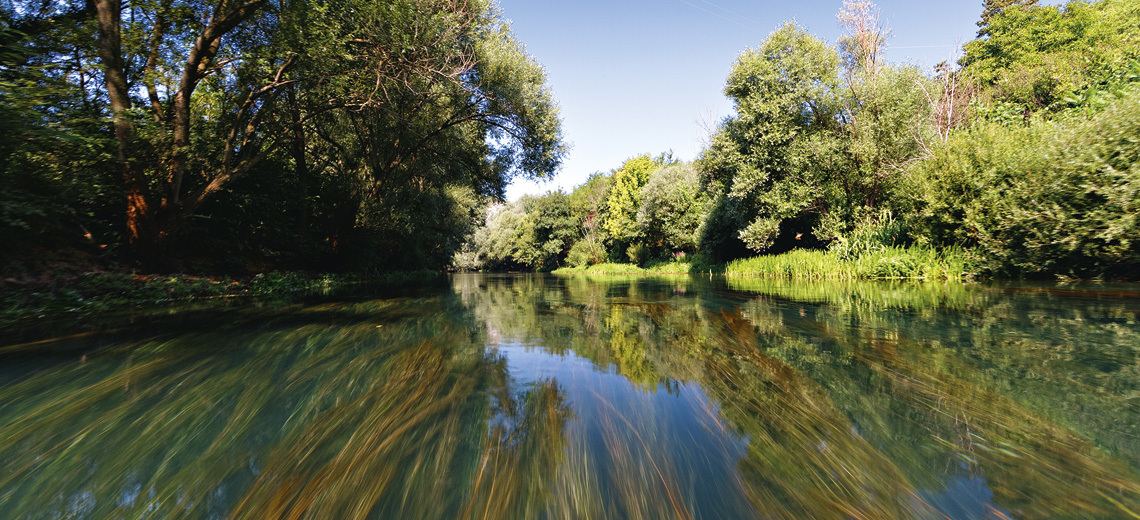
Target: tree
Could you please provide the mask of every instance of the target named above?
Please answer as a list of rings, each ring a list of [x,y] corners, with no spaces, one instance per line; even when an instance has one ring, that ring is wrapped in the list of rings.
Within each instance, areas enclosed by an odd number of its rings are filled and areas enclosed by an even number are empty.
[[[1027,114],[1040,110],[1062,110],[1074,104],[1068,100],[1073,93],[1099,89],[1122,78],[1140,57],[1140,7],[1126,0],[1102,0],[1094,3],[1072,1],[1062,6],[1024,6],[1002,9],[987,20],[987,34],[966,44],[964,57],[959,61],[965,71],[989,92],[992,101],[1014,104]]]
[[[568,196],[560,191],[550,192],[540,197],[525,197],[520,200],[532,225],[536,253],[527,261],[534,269],[547,269],[561,266],[574,242],[580,235],[579,221],[573,210]]]
[[[976,23],[979,28],[978,38],[989,36],[990,24],[993,18],[1012,6],[1034,7],[1038,5],[1038,0],[983,0],[983,11],[981,15],[981,19]]]
[[[723,121],[701,158],[702,168],[708,172],[707,188],[719,194],[713,214],[723,232],[735,222],[742,227],[731,231],[754,251],[766,251],[774,244],[783,223],[789,232],[811,232],[827,208],[825,201],[834,197],[833,186],[823,181],[833,170],[846,166],[839,139],[841,108],[839,69],[840,57],[835,50],[792,23],[787,23],[768,37],[758,49],[745,51],[737,60],[728,78],[725,93],[732,99],[737,115]]]
[[[606,232],[604,225],[608,216],[607,200],[610,192],[611,178],[602,172],[595,172],[581,185],[575,188],[570,195],[571,205],[581,224],[581,236],[572,246],[567,261],[574,266],[581,266],[603,262],[607,255],[607,243],[610,238]]]
[[[880,61],[889,31],[880,24],[878,11],[871,2],[847,0],[839,15],[839,20],[849,33],[839,38],[839,48],[844,64],[845,86],[840,117],[842,124],[840,136],[849,165],[834,170],[832,180],[840,185],[843,198],[830,204],[825,236],[836,236],[852,231],[853,226],[889,197],[894,182],[906,162],[919,156],[924,136],[931,128],[930,113],[933,107],[926,93],[938,88],[915,67],[886,65]]]
[[[774,253],[796,247],[819,247],[849,232],[890,199],[903,165],[921,155],[921,136],[930,130],[930,105],[922,91],[935,88],[916,68],[888,66],[880,60],[889,31],[880,25],[876,8],[869,2],[846,1],[839,17],[849,33],[840,39],[838,51],[790,22],[775,32],[758,49],[743,52],[730,73],[725,91],[733,100],[737,115],[724,121],[700,159],[709,176],[707,183],[713,202],[701,239],[703,249],[722,259],[734,247],[720,236],[732,232],[752,251]]]
[[[873,77],[882,66],[881,59],[886,47],[886,42],[890,31],[879,23],[880,10],[871,2],[866,0],[846,0],[836,18],[849,33],[839,38],[839,47],[844,60],[845,67],[849,72],[860,71]]]
[[[268,163],[294,176],[306,209],[320,213],[312,203],[328,175],[354,178],[337,180],[344,208],[359,208],[367,214],[340,219],[339,230],[323,238],[336,245],[361,223],[374,234],[397,236],[378,222],[392,208],[416,204],[420,197],[437,198],[454,186],[468,186],[481,196],[501,197],[504,184],[514,175],[543,176],[555,171],[564,152],[558,116],[541,67],[525,54],[491,2],[480,0],[337,0],[322,4],[269,0],[220,0],[205,4],[183,0],[157,0],[122,4],[120,0],[98,0],[74,16],[90,18],[97,35],[92,52],[103,71],[105,97],[98,97],[113,126],[126,204],[125,229],[137,258],[150,265],[169,255],[191,218],[236,182]],[[310,221],[308,214],[297,221],[302,230]],[[28,4],[21,12],[39,12]]]
[[[617,240],[628,242],[638,237],[639,231],[636,221],[636,215],[641,203],[641,189],[648,181],[652,173],[665,165],[675,163],[670,154],[665,154],[655,157],[645,154],[627,160],[613,175],[607,206],[609,213],[605,226],[611,237]]]
[[[642,201],[637,213],[636,218],[640,233],[651,248],[664,249],[674,252],[683,251],[694,252],[698,241],[697,231],[706,214],[705,204],[707,200],[700,188],[700,173],[692,164],[675,164],[661,168],[654,172],[642,190]]]
[[[103,219],[118,214],[119,206],[113,203],[119,179],[107,176],[114,146],[100,123],[101,115],[93,106],[94,72],[83,65],[78,45],[92,35],[78,9],[43,13],[38,9],[17,13],[12,5],[0,6],[0,187],[0,238],[8,247],[0,268],[15,274],[45,262],[44,248],[100,251],[96,246],[110,242],[118,232]]]

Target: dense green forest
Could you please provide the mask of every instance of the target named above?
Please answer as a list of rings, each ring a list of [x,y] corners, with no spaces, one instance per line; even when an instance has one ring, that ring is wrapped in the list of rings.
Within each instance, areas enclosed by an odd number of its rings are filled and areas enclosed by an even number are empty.
[[[565,151],[558,114],[540,65],[526,54],[491,0],[337,0],[306,2],[268,0],[39,2],[18,0],[0,5],[0,237],[8,250],[4,267],[9,273],[38,272],[59,263],[109,263],[146,270],[251,271],[274,269],[387,271],[445,265],[489,199],[502,199],[504,187],[513,177],[545,177],[557,170]]]
[[[543,269],[611,262],[668,262],[682,257],[709,265],[757,255],[768,256],[800,248],[826,250],[842,262],[890,247],[932,257],[948,250],[965,259],[972,274],[1007,277],[1040,276],[1136,278],[1140,266],[1140,4],[1121,0],[1075,1],[1059,6],[1038,6],[1035,1],[986,0],[977,39],[966,44],[958,63],[941,63],[932,72],[884,61],[889,32],[872,3],[848,1],[837,16],[846,33],[832,46],[790,21],[756,47],[742,52],[728,75],[724,93],[733,101],[736,114],[721,121],[698,160],[684,164],[667,155],[636,155],[609,173],[597,173],[570,193],[555,192],[494,207],[456,261],[468,268]],[[881,274],[910,275],[893,269]]]
[[[724,85],[736,113],[720,122],[696,161],[678,161],[670,153],[637,155],[572,190],[503,203],[504,187],[514,178],[545,178],[556,172],[566,151],[558,112],[541,66],[522,49],[493,0],[329,0],[316,3],[268,0],[162,0],[53,3],[16,0],[0,4],[0,239],[7,245],[0,267],[12,275],[113,266],[159,272],[249,273],[276,269],[381,272],[418,268],[541,269],[615,262],[645,263],[690,257],[711,264],[807,247],[850,259],[885,248],[952,250],[970,258],[970,270],[989,276],[1137,277],[1140,259],[1140,5],[1126,0],[1077,1],[1045,7],[1032,0],[984,0],[977,39],[967,43],[960,60],[928,70],[884,60],[890,34],[870,2],[848,0],[837,16],[847,33],[832,45],[790,21],[738,57]]]

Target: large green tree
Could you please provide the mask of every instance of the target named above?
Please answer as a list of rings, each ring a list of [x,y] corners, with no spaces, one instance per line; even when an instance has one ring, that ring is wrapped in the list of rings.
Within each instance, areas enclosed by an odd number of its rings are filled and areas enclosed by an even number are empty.
[[[839,72],[840,55],[834,49],[793,23],[787,23],[769,36],[758,49],[747,50],[738,58],[728,78],[725,92],[733,101],[736,115],[724,121],[701,158],[703,168],[709,172],[709,188],[720,195],[713,217],[717,224],[706,230],[706,234],[736,233],[752,250],[763,251],[771,247],[780,231],[781,222],[802,219],[806,227],[796,227],[797,232],[810,232],[825,209],[824,202],[833,196],[823,179],[836,169],[845,166],[838,137],[842,109]],[[730,215],[722,215],[725,207],[731,207]]]
[[[1043,109],[1057,110],[1069,107],[1071,94],[1096,90],[1122,79],[1140,58],[1140,5],[1128,0],[1101,0],[1097,2],[1072,1],[1063,5],[1037,6],[1028,5],[1000,10],[986,20],[986,35],[966,44],[965,55],[960,62],[968,73],[984,87],[990,99],[1017,105],[1027,112]]]
[[[48,16],[35,9],[19,13],[9,4],[0,8],[0,187],[0,238],[7,246],[6,260],[37,264],[46,257],[43,249],[92,248],[115,233],[105,220],[118,216],[120,205],[105,203],[117,197],[118,179],[108,176],[113,143],[102,130],[101,114],[96,107],[95,71],[88,66],[78,49],[91,35],[82,22],[82,10],[72,7]],[[6,261],[0,263],[0,269],[22,270]]]
[[[1038,5],[1038,0],[983,0],[983,11],[977,25],[979,28],[978,37],[988,36],[990,23],[993,18],[1012,6],[1021,7],[1032,7]]]
[[[523,51],[492,2],[485,0],[331,0],[313,3],[283,0],[147,1],[96,0],[86,8],[61,8],[24,2],[19,10],[23,23],[70,17],[92,38],[74,47],[78,62],[101,69],[101,93],[89,100],[109,118],[117,146],[116,160],[126,202],[125,231],[136,258],[146,263],[158,263],[180,248],[188,227],[200,227],[190,217],[226,214],[221,195],[251,176],[266,179],[273,170],[291,187],[299,214],[291,226],[302,234],[319,219],[327,229],[322,238],[335,250],[351,236],[386,236],[389,241],[418,234],[414,229],[387,225],[393,213],[403,222],[417,222],[417,208],[438,209],[432,201],[457,201],[455,188],[467,187],[478,196],[501,197],[504,184],[515,175],[544,176],[555,171],[564,152],[558,116],[541,67]],[[87,83],[81,90],[96,91],[91,76],[71,76]]]
[[[744,52],[733,66],[724,92],[733,100],[737,113],[723,122],[700,159],[714,203],[702,232],[702,249],[722,258],[733,254],[731,235],[755,252],[776,252],[796,246],[819,246],[847,233],[889,202],[903,165],[923,153],[921,144],[930,122],[931,103],[926,93],[936,89],[916,68],[890,66],[881,61],[887,30],[879,25],[876,11],[871,3],[848,1],[839,17],[850,32],[840,40],[839,51],[790,22],[776,31],[757,49]]]
[[[651,175],[641,193],[642,200],[636,216],[641,235],[650,248],[670,252],[696,252],[698,237],[697,232],[707,213],[706,208],[707,198],[700,188],[700,172],[691,164],[674,164],[659,169]]]
[[[613,239],[628,242],[638,237],[639,231],[636,221],[636,215],[641,203],[641,191],[649,179],[652,173],[663,166],[674,162],[669,153],[654,157],[644,154],[629,159],[613,174],[607,201],[608,217],[604,225]]]

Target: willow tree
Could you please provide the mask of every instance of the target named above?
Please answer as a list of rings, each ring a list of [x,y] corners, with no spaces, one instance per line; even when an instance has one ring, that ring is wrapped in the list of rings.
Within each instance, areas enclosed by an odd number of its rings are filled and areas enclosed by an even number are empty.
[[[725,120],[712,137],[710,145],[702,154],[701,164],[709,174],[707,181],[716,202],[704,231],[702,248],[719,257],[717,242],[727,234],[737,234],[750,249],[763,252],[772,246],[783,227],[798,232],[811,232],[818,222],[835,188],[826,178],[839,167],[846,167],[839,140],[841,104],[839,69],[840,57],[836,50],[793,23],[787,23],[768,37],[758,49],[750,49],[741,54],[728,77],[725,92],[733,101],[736,115]],[[803,221],[792,226],[792,220]]]
[[[539,177],[554,172],[564,152],[558,116],[541,67],[523,51],[491,2],[483,0],[247,0],[218,0],[204,3],[186,0],[146,0],[125,6],[118,0],[94,1],[99,60],[104,72],[108,113],[112,115],[127,201],[126,229],[136,257],[147,262],[159,261],[186,221],[206,203],[272,155],[287,157],[303,187],[321,175],[335,173],[354,177],[351,200],[344,203],[365,213],[351,217],[358,222],[375,221],[376,206],[416,204],[415,193],[439,193],[460,186],[480,195],[501,196],[506,181],[516,175]]]

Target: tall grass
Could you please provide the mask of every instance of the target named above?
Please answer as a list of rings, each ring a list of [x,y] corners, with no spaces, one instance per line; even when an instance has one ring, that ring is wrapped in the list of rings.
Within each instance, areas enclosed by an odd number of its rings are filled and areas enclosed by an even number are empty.
[[[571,274],[575,273],[601,275],[681,275],[713,272],[714,273],[722,273],[724,268],[723,264],[716,264],[703,255],[687,255],[675,260],[656,260],[646,263],[644,267],[634,264],[610,263],[602,263],[584,267],[566,267],[555,270],[555,274]]]
[[[733,261],[726,266],[725,274],[729,276],[748,276],[823,279],[902,279],[957,280],[969,277],[969,259],[961,249],[950,249],[940,252],[927,247],[913,246],[908,248],[888,247],[866,252],[856,257],[846,259],[836,252],[826,251],[797,250],[780,255],[760,256]]]

